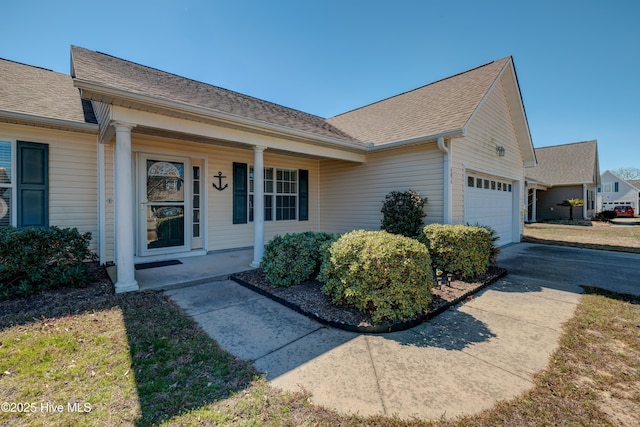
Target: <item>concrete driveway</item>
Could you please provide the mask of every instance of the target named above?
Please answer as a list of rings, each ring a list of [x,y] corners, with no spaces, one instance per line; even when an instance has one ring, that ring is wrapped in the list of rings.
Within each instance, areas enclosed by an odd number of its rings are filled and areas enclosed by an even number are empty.
[[[230,281],[213,282],[166,292],[180,305],[224,348],[239,357],[253,362],[256,368],[264,372],[272,385],[290,391],[309,390],[315,403],[345,413],[396,415],[403,418],[439,419],[475,413],[492,407],[497,400],[509,399],[531,388],[533,375],[547,366],[551,354],[556,350],[563,324],[572,317],[582,291],[581,285],[598,286],[627,293],[640,294],[639,255],[517,243],[503,249],[498,262],[509,270],[509,275],[474,297],[471,301],[451,309],[432,320],[409,330],[390,334],[362,335],[326,327]]]

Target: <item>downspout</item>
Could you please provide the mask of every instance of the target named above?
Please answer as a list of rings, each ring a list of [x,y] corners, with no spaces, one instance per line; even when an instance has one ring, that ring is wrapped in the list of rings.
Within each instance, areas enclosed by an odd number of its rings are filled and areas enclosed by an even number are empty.
[[[106,262],[106,209],[105,199],[106,195],[105,184],[105,168],[104,159],[105,153],[104,146],[98,139],[97,144],[97,169],[98,191],[98,231],[98,252],[100,265],[104,265]]]
[[[438,137],[437,142],[438,149],[443,153],[443,223],[448,224],[452,224],[452,199],[451,176],[451,158],[450,145],[448,148],[445,143],[444,137]]]

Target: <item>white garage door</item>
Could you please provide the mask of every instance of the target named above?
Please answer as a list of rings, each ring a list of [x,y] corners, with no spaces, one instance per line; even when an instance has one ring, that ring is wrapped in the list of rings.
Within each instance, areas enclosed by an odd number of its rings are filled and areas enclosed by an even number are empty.
[[[489,226],[495,230],[500,238],[497,243],[500,246],[513,242],[513,183],[503,179],[491,177],[482,177],[474,175],[468,175],[465,191],[465,223],[472,225],[477,224]]]

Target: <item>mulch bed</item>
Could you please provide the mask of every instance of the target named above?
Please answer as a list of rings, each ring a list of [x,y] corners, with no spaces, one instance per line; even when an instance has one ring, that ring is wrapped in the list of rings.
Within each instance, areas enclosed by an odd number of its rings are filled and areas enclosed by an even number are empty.
[[[272,287],[261,269],[257,269],[237,274],[230,278],[236,282],[322,323],[345,330],[363,333],[377,333],[398,331],[410,328],[441,313],[450,307],[462,301],[473,298],[473,294],[488,286],[507,274],[504,268],[492,266],[485,275],[476,278],[472,281],[464,281],[454,276],[450,286],[444,285],[440,287],[434,286],[432,290],[433,299],[427,312],[414,318],[392,323],[374,325],[369,315],[354,309],[333,305],[321,290],[323,283],[316,281],[308,281],[289,287]]]

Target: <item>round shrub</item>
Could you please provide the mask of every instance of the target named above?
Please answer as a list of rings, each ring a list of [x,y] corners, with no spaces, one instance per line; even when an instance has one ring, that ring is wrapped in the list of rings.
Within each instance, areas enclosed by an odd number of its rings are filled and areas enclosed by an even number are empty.
[[[322,259],[322,251],[325,244],[334,240],[335,236],[328,233],[305,232],[276,236],[267,244],[261,265],[267,279],[274,287],[287,287],[316,277],[319,272]]]
[[[66,286],[83,287],[91,281],[90,267],[83,261],[94,260],[95,256],[89,249],[91,238],[91,233],[80,234],[76,228],[67,228],[63,229],[53,226],[48,228],[36,227],[15,228],[11,227],[0,227],[0,300],[32,295],[44,290]]]
[[[411,318],[426,312],[431,299],[431,289],[433,285],[433,275],[429,254],[425,246],[414,239],[382,231],[360,231],[352,231],[342,236],[329,247],[322,266],[320,280],[324,281],[323,292],[335,304],[355,308],[369,314],[375,323]]]
[[[434,267],[438,268],[448,273],[459,275],[465,278],[472,278],[485,273],[491,256],[493,244],[492,239],[492,234],[487,228],[479,226],[473,226],[442,224],[430,224],[424,227],[419,239],[428,249]]]
[[[381,229],[394,234],[398,234],[409,237],[415,237],[419,235],[425,215],[423,209],[426,202],[426,198],[422,198],[417,191],[408,190],[403,192],[395,191],[390,192],[386,197],[381,210],[383,217],[381,224]]]

